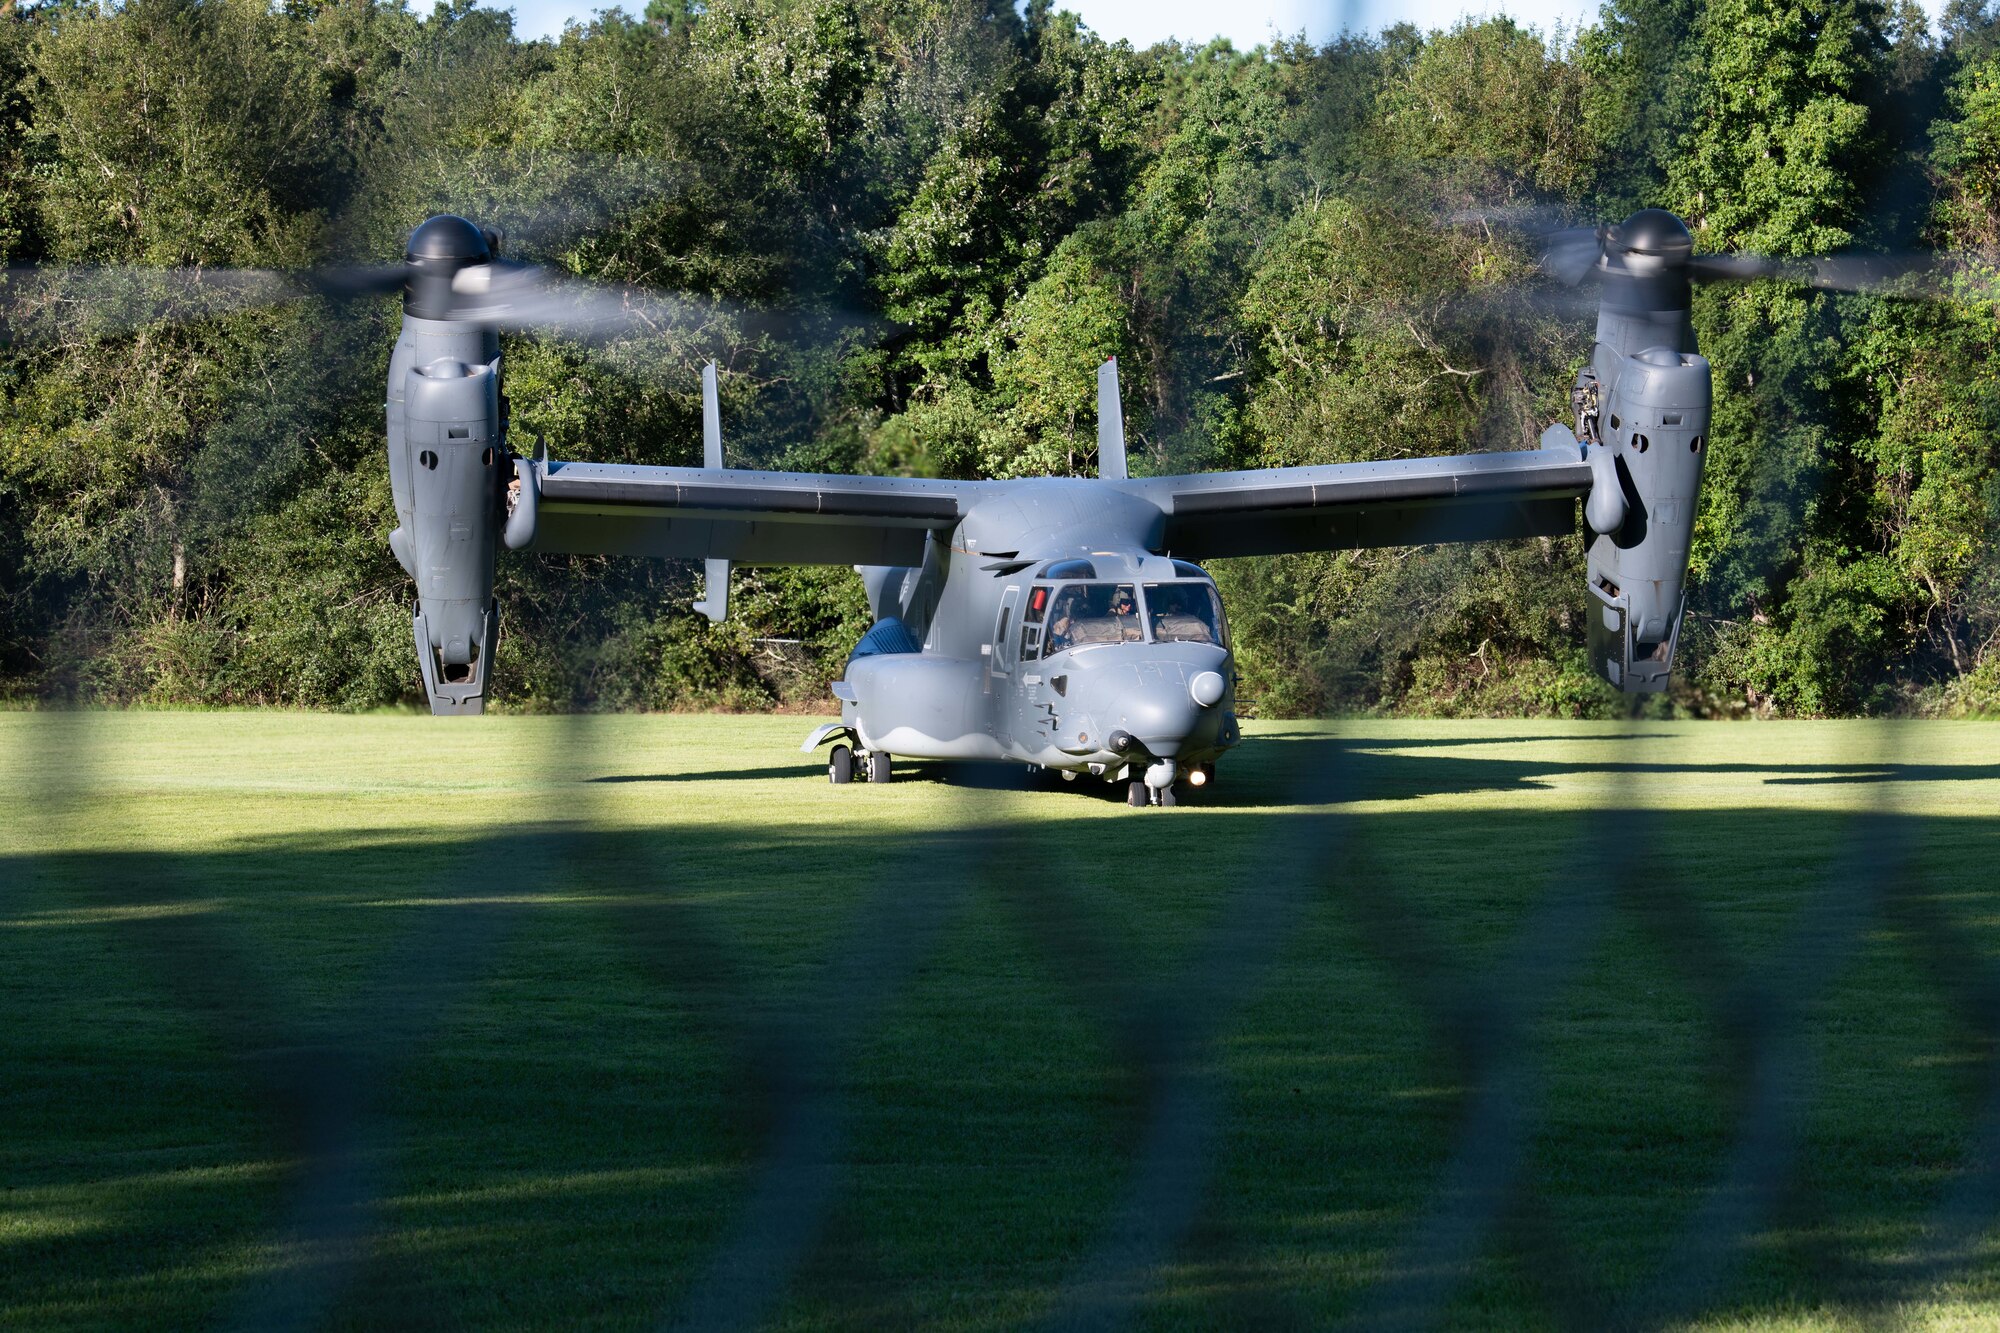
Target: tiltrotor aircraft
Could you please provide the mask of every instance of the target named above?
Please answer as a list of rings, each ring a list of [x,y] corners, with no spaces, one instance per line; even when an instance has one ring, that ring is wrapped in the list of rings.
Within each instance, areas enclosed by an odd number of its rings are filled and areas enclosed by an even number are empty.
[[[1571,281],[1594,275],[1601,288],[1595,347],[1574,388],[1575,423],[1548,427],[1537,450],[1175,476],[1129,477],[1115,361],[1099,369],[1099,476],[982,482],[737,470],[724,466],[714,367],[704,370],[704,467],[652,467],[565,461],[510,453],[498,327],[533,321],[548,280],[537,270],[497,259],[493,237],[459,216],[433,216],[410,235],[405,265],[387,272],[403,293],[403,324],[388,373],[387,450],[398,519],[390,545],[417,585],[413,644],[434,714],[480,713],[487,695],[500,615],[493,593],[496,548],[705,560],[705,614],[724,618],[732,563],[855,565],[875,618],[834,687],[842,718],[811,733],[805,751],[830,743],[830,779],[888,781],[893,758],[1007,760],[1127,784],[1131,804],[1174,804],[1176,785],[1211,782],[1216,758],[1239,741],[1228,621],[1203,561],[1234,556],[1568,534],[1581,518],[1590,534],[1584,579],[1591,663],[1616,688],[1634,694],[1664,690],[1674,659],[1711,406],[1710,366],[1697,352],[1689,316],[1691,280],[1769,276],[1839,286],[1815,269],[1740,256],[1694,256],[1689,231],[1672,214],[1648,209],[1613,227],[1561,233],[1548,253]]]

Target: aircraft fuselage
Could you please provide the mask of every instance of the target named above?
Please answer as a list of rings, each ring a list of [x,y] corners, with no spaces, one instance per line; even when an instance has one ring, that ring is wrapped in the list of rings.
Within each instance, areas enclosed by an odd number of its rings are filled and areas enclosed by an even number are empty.
[[[1206,572],[1155,551],[1164,518],[1157,505],[1086,482],[1050,478],[993,496],[972,508],[947,542],[930,542],[922,566],[862,569],[877,620],[834,689],[843,702],[842,727],[862,750],[918,759],[1002,760],[1146,783],[1157,790],[1201,769],[1241,736],[1234,714],[1234,669],[1219,596]]]

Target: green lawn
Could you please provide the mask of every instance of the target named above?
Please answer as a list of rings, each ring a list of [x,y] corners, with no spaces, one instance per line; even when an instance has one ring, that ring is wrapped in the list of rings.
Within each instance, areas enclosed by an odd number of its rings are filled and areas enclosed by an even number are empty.
[[[264,1326],[986,1328],[1088,1319],[1133,1300],[1139,1327],[1324,1326],[1823,1328],[2000,1327],[2000,1178],[1973,1168],[2000,1147],[2000,725],[1262,723],[1190,805],[1132,812],[1113,789],[905,769],[894,786],[833,788],[798,746],[809,718],[444,719],[267,714],[12,715],[0,722],[0,1327]]]

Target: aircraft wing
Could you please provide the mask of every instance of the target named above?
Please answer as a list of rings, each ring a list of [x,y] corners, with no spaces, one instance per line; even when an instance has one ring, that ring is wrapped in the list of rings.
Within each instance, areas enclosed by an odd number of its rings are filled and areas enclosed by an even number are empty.
[[[1127,483],[1166,512],[1165,550],[1190,559],[1564,534],[1577,528],[1577,499],[1589,493],[1593,474],[1573,442],[1534,450],[1162,477]]]
[[[652,467],[543,460],[533,463],[530,478],[540,491],[533,548],[540,551],[713,559],[755,564],[914,565],[922,562],[926,532],[947,538],[976,493],[992,483],[979,482],[678,467]]]
[[[528,470],[539,496],[533,548],[546,552],[638,555],[768,564],[910,565],[921,563],[926,533],[945,540],[978,497],[1011,483],[540,461]],[[1166,516],[1164,550],[1192,559],[1376,546],[1426,544],[1568,533],[1576,528],[1576,499],[1590,492],[1592,472],[1573,444],[1534,450],[1121,480],[1107,483],[1154,502]]]

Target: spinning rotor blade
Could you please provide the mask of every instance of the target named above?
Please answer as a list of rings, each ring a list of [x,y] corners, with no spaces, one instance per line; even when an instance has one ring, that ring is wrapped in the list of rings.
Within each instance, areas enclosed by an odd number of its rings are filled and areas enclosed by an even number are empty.
[[[1574,227],[1546,233],[1542,237],[1542,268],[1566,286],[1576,286],[1586,277],[1601,257],[1604,241],[1604,229],[1599,227]]]
[[[73,336],[92,338],[122,334],[162,323],[181,324],[284,304],[316,296],[339,300],[391,293],[401,288],[405,275],[402,267],[345,267],[293,272],[264,269],[194,268],[154,269],[132,266],[51,266],[7,268],[0,290],[0,314],[12,327],[8,332],[35,338]]]
[[[114,336],[163,323],[182,324],[313,298],[344,301],[394,294],[404,289],[412,275],[409,266],[333,267],[295,271],[248,269],[151,269],[136,267],[17,267],[4,270],[0,297],[0,340]],[[423,315],[517,332],[548,330],[576,336],[601,337],[701,324],[725,315],[753,324],[786,318],[703,298],[590,283],[553,268],[496,260],[468,266],[452,276],[448,300],[422,310]],[[874,322],[850,312],[831,311],[830,316],[843,325]]]
[[[624,330],[658,330],[667,325],[702,321],[726,308],[720,303],[626,288],[607,287],[577,279],[559,270],[501,260],[467,266],[452,276],[450,308],[441,317],[511,331],[549,330],[580,335],[612,335]]]
[[[1607,228],[1599,226],[1563,226],[1559,215],[1537,206],[1514,206],[1458,210],[1448,217],[1452,224],[1477,224],[1490,232],[1496,229],[1533,242],[1540,253],[1540,267],[1547,273],[1569,287],[1580,283],[1600,258]]]
[[[1528,208],[1454,214],[1452,221],[1495,225],[1532,235],[1540,251],[1542,271],[1572,287],[1591,277],[1608,286],[1635,280],[1656,282],[1677,273],[1694,282],[1742,282],[1774,280],[1822,291],[1849,292],[1901,299],[1947,299],[1956,294],[1938,281],[1955,256],[1941,253],[1841,253],[1817,257],[1785,258],[1737,252],[1696,255],[1686,225],[1665,210],[1645,209],[1617,224],[1552,228],[1547,215]]]
[[[1914,287],[1904,282],[1915,275],[1928,279],[1941,268],[1949,256],[1932,254],[1842,254],[1804,259],[1781,259],[1742,253],[1694,255],[1687,262],[1688,277],[1698,282],[1719,281],[1744,282],[1768,278],[1820,290],[1857,293],[1909,299],[1943,299],[1949,294],[1928,284]]]
[[[399,266],[332,267],[303,271],[293,276],[312,293],[336,300],[393,294],[402,288],[407,276],[405,267]]]
[[[271,270],[207,269],[153,269],[120,266],[10,267],[0,288],[0,312],[16,329],[39,334],[41,325],[56,324],[56,331],[95,337],[124,332],[165,321],[188,322],[294,300],[308,294],[284,274]]]

